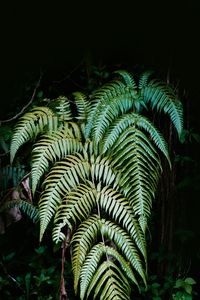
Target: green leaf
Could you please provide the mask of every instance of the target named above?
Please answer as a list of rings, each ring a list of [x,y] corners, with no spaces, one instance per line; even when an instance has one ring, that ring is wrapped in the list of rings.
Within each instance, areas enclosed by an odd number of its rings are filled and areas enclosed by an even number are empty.
[[[183,279],[178,279],[177,281],[176,279],[175,288],[179,288],[184,286],[185,283]]]
[[[160,287],[160,284],[156,282],[154,282],[151,286],[152,288],[157,289]]]
[[[16,253],[15,252],[11,252],[11,253],[4,257],[4,261],[7,262],[11,261],[15,255]]]
[[[184,287],[185,291],[190,295],[192,294],[192,286],[188,284],[185,284]]]
[[[196,284],[196,282],[193,278],[189,277],[185,279],[186,280],[184,281],[190,285],[192,285]]]

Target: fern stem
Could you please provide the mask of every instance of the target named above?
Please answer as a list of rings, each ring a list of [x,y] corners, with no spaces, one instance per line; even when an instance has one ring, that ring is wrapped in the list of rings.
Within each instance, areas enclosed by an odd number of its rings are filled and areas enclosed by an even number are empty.
[[[71,232],[69,228],[67,228],[66,231],[66,240],[63,241],[62,246],[62,251],[61,268],[61,272],[60,289],[60,293],[59,300],[68,300],[67,292],[65,288],[64,272],[65,264],[65,256],[66,250],[69,246],[70,241],[71,237]]]

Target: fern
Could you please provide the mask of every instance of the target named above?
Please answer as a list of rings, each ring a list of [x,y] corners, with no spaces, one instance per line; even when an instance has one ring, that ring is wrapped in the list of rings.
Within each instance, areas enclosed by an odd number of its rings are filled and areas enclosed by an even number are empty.
[[[146,86],[148,82],[149,78],[152,74],[154,72],[150,71],[146,71],[144,72],[140,75],[138,87],[140,89],[144,89]]]
[[[32,110],[32,111],[27,113],[23,116],[22,116],[14,130],[14,135],[13,135],[10,149],[10,153],[11,161],[12,163],[16,153],[21,146],[28,141],[36,138],[38,134],[43,132],[46,125],[51,130],[53,130],[57,128],[57,118],[55,118],[52,111],[46,107],[37,107]]]
[[[98,268],[94,276],[91,281],[91,283],[88,289],[87,296],[88,297],[94,287],[95,287],[94,294],[94,298],[95,300],[97,296],[101,290],[102,286],[108,283],[107,288],[107,290],[105,290],[105,293],[109,291],[114,294],[113,297],[120,297],[117,299],[129,299],[130,290],[130,286],[126,278],[117,266],[113,262],[109,261],[104,261]],[[119,289],[114,286],[117,285],[123,285]],[[111,287],[115,289],[111,292]],[[109,299],[111,299],[109,293],[108,295]],[[111,280],[116,281],[114,282],[110,282]],[[101,297],[103,296],[104,298],[104,294],[102,294]]]
[[[167,86],[161,82],[153,80],[151,80],[144,88],[141,93],[143,98],[145,102],[149,103],[154,110],[155,107],[158,112],[164,111],[164,113],[168,114],[178,133],[179,137],[181,136],[181,133],[183,129],[183,111],[181,102],[178,100],[174,92],[171,88],[172,87]]]
[[[150,134],[150,137],[154,142],[159,149],[160,149],[167,159],[170,165],[171,166],[167,145],[163,137],[151,122],[146,118],[137,114],[133,113],[129,114],[126,114],[116,120],[113,124],[111,128],[103,140],[103,152],[105,152],[112,147],[117,140],[121,135],[128,127],[135,126],[139,128],[144,130]]]
[[[60,121],[71,121],[72,119],[72,115],[71,110],[70,103],[67,97],[63,96],[61,96],[55,99],[54,107],[55,113],[59,118]]]
[[[137,89],[137,85],[135,80],[133,76],[131,75],[133,74],[131,74],[125,70],[119,70],[115,71],[112,73],[120,75],[123,79],[125,84],[126,84],[126,86],[133,89]]]
[[[51,169],[48,176],[43,183],[44,189],[43,193],[41,195],[39,203],[41,228],[40,239],[41,239],[45,230],[47,226],[62,200],[62,198],[65,194],[71,190],[76,187],[76,185],[80,183],[81,179],[88,175],[89,169],[89,163],[79,154],[75,155],[68,155],[66,159],[56,164],[56,166]]]
[[[116,251],[109,247],[104,245],[103,243],[98,243],[100,244],[95,245],[92,249],[88,255],[82,268],[81,276],[80,291],[80,298],[83,299],[91,281],[93,278],[92,287],[88,290],[87,297],[90,293],[95,283],[97,284],[95,289],[94,300],[103,284],[104,288],[104,292],[101,295],[102,299],[112,299],[113,296],[119,299],[129,299],[127,292],[130,294],[130,287],[128,281],[119,268],[111,261],[106,260],[98,269],[98,265],[103,255],[113,255],[113,257],[118,258],[122,264],[125,263],[126,264],[124,260],[121,261],[121,256],[117,255]],[[97,283],[97,279],[101,279],[98,281]],[[111,270],[114,269],[115,271]]]
[[[146,230],[152,209],[152,202],[155,197],[159,179],[162,173],[162,155],[166,158],[171,168],[168,146],[161,133],[151,120],[144,115],[143,110],[148,111],[149,107],[159,113],[163,112],[169,116],[179,136],[183,126],[183,112],[181,103],[171,88],[166,84],[158,80],[151,79],[152,72],[144,72],[138,78],[123,69],[114,72],[112,80],[92,92],[91,97],[79,92],[72,93],[73,101],[72,105],[68,97],[62,96],[50,102],[50,108],[44,107],[36,107],[21,118],[15,128],[11,145],[11,162],[20,147],[28,141],[33,141],[31,176],[33,194],[37,187],[41,188],[38,204],[38,209],[21,202],[20,207],[34,219],[39,217],[40,225],[40,241],[48,225],[52,223],[52,237],[54,242],[58,243],[65,240],[65,232],[66,228],[71,231],[72,267],[74,278],[74,289],[81,299],[88,299],[92,295],[93,299],[130,299],[132,286],[139,286],[140,280],[146,287],[147,269]]]
[[[0,169],[1,185],[1,195],[7,191],[10,186],[17,186],[22,179],[25,175],[26,174],[24,166],[12,166],[8,165]]]
[[[41,177],[49,168],[49,164],[57,160],[61,160],[67,156],[68,154],[72,154],[76,152],[80,152],[83,148],[82,142],[74,136],[72,131],[68,129],[69,130],[63,129],[65,130],[58,131],[54,133],[50,133],[43,136],[35,145],[32,152],[32,189],[34,194],[37,185]]]
[[[115,82],[111,82],[111,83],[104,86],[93,95],[92,101],[95,102],[96,100],[96,104],[92,110],[88,118],[88,121],[86,125],[85,134],[86,137],[89,137],[91,133],[92,128],[96,128],[94,124],[100,124],[98,123],[100,122],[95,120],[99,120],[103,121],[101,117],[101,113],[105,114],[105,108],[108,116],[110,112],[111,118],[112,116],[112,109],[114,109],[113,113],[119,114],[125,112],[133,107],[132,98],[134,94],[135,93],[123,84],[123,83],[117,81]],[[114,102],[115,104],[116,102],[117,106],[116,109],[114,104]]]
[[[80,92],[74,92],[73,94],[77,109],[78,114],[76,118],[78,120],[82,121],[86,121],[90,111],[91,107],[91,105],[88,99],[87,100],[87,96]]]
[[[14,200],[6,201],[0,208],[0,212],[16,207],[17,207],[26,215],[35,223],[39,221],[39,212],[38,210],[33,204],[23,200],[19,199],[18,200]]]

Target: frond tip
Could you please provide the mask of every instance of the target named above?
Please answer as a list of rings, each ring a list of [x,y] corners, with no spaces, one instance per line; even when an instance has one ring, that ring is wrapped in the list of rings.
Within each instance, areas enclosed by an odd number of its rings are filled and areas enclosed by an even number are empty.
[[[177,131],[179,137],[180,137],[183,129],[183,109],[182,104],[170,86],[161,82],[157,80],[151,80],[144,88],[141,92],[141,94],[143,98],[146,103],[150,103],[151,107],[159,112],[163,111],[164,113],[168,114],[174,126]]]
[[[10,156],[11,164],[13,161],[16,153],[21,146],[28,141],[32,139],[37,137],[38,134],[43,132],[46,125],[47,127],[47,124],[49,129],[54,130],[57,126],[57,118],[55,118],[53,113],[49,108],[45,107],[37,107],[33,109],[32,110],[32,111],[27,113],[19,119],[18,123],[17,124],[14,129],[14,133],[12,138],[10,150]]]
[[[87,298],[94,287],[95,287],[94,300],[102,288],[101,297],[103,299],[129,299],[131,289],[128,281],[118,266],[110,260],[107,259],[99,266],[100,261],[103,256],[113,255],[115,258],[119,259],[120,263],[127,265],[120,255],[114,255],[118,253],[110,247],[106,246],[102,242],[93,247],[88,255],[82,268],[81,274],[80,293],[80,297],[82,300],[84,299],[87,291]]]

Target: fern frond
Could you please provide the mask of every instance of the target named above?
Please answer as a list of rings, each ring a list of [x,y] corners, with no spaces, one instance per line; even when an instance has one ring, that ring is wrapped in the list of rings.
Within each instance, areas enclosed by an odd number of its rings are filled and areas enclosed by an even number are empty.
[[[130,290],[128,282],[125,280],[122,286],[122,283],[120,283],[120,275],[117,276],[115,272],[110,268],[106,273],[104,276],[107,278],[107,282],[104,287],[101,294],[100,299],[101,300],[129,300],[130,298]],[[116,268],[116,267],[113,263],[112,265],[115,270]]]
[[[113,72],[113,74],[117,74],[121,76],[125,83],[127,87],[134,89],[138,88],[137,87],[137,85],[131,73],[130,75],[130,72],[127,72],[126,70],[117,70]]]
[[[82,136],[80,128],[78,124],[74,122],[70,121],[71,122],[63,122],[61,129],[65,131],[71,138],[75,138],[79,140],[82,140]]]
[[[176,129],[179,136],[179,138],[183,129],[183,110],[181,102],[179,100],[172,89],[168,86],[167,85],[157,81],[153,80],[149,82],[149,83],[141,92],[141,94],[145,102],[149,103],[154,110],[155,107],[158,112],[163,111],[167,114],[168,114],[173,124]]]
[[[86,185],[82,185],[76,190],[68,194],[65,199],[66,201],[60,204],[54,220],[53,238],[55,242],[59,242],[65,238],[61,231],[66,224],[72,229],[73,225],[78,221],[82,221],[86,219],[92,211],[92,209],[98,205],[111,217],[116,221],[114,222],[122,223],[123,228],[125,228],[130,234],[134,240],[137,246],[146,260],[146,251],[145,242],[144,238],[132,213],[132,210],[127,199],[123,197],[120,193],[107,186],[101,189],[99,184],[97,187],[97,191],[93,184],[88,182],[88,186]]]
[[[89,113],[91,109],[91,104],[88,99],[86,95],[80,92],[74,92],[73,94],[77,109],[78,114],[76,118],[78,120],[82,121],[86,121]]]
[[[105,210],[106,214],[107,214],[117,223],[122,224],[120,225],[129,232],[134,239],[135,242],[138,247],[145,258],[146,258],[146,254],[144,238],[142,236],[132,212],[132,209],[127,198],[123,197],[124,196],[120,193],[107,186],[100,189],[98,185],[97,188],[97,192],[98,190],[97,198],[97,202],[99,205],[101,209]]]
[[[106,130],[109,126],[115,119],[117,117],[123,113],[130,110],[133,106],[132,100],[130,96],[128,98],[126,95],[123,97],[118,97],[118,99],[114,99],[114,101],[107,104],[103,111],[96,116],[93,125],[92,134],[94,141],[98,144],[99,141],[101,141],[102,137]],[[124,112],[123,110],[124,107]]]
[[[74,104],[69,98],[62,96],[52,101],[47,101],[50,108],[44,107],[36,107],[21,118],[15,128],[10,150],[12,163],[18,150],[22,145],[30,140],[36,141],[33,147],[32,156],[32,185],[34,193],[39,182],[43,176],[42,192],[38,204],[38,208],[25,201],[11,201],[9,205],[17,206],[34,220],[40,220],[40,241],[47,227],[53,218],[52,227],[52,233],[53,241],[57,243],[66,240],[65,229],[69,229],[72,235],[72,268],[74,276],[74,287],[76,295],[80,289],[80,300],[89,298],[107,300],[129,300],[131,292],[130,283],[138,286],[141,279],[146,287],[147,260],[146,241],[146,229],[162,168],[160,155],[164,155],[170,164],[170,159],[167,145],[162,135],[152,122],[142,114],[142,110],[150,108],[168,115],[180,137],[183,126],[183,113],[182,106],[174,91],[164,83],[150,78],[151,72],[144,72],[136,81],[132,74],[124,70],[114,71],[113,79],[96,90],[88,97],[82,93],[78,92],[72,94]]]
[[[104,245],[103,243],[98,243],[100,244],[95,245],[87,256],[84,264],[81,271],[80,282],[80,293],[81,299],[84,299],[88,288],[87,298],[93,288],[95,283],[97,284],[95,291],[95,299],[101,288],[106,289],[105,293],[104,299],[113,299],[111,295],[113,294],[113,288],[115,288],[114,295],[118,295],[120,298],[118,299],[129,299],[130,287],[128,281],[124,275],[118,267],[113,262],[108,260],[98,267],[99,262],[103,256],[113,255],[121,261],[121,255],[114,255],[118,252],[109,247]],[[116,279],[117,289],[113,284]],[[127,264],[124,260],[120,262]],[[106,295],[110,295],[109,298]],[[89,284],[92,283],[92,286]]]
[[[90,159],[90,163],[87,176],[85,176],[85,180],[91,178],[92,181],[87,181],[87,185],[81,185],[79,189],[73,192],[67,197],[65,202],[60,206],[54,220],[55,224],[55,228],[53,236],[56,241],[58,241],[64,237],[61,232],[61,229],[68,223],[70,218],[71,218],[75,224],[77,219],[80,221],[81,216],[86,218],[88,214],[96,204],[96,200],[97,196],[96,188],[92,182],[103,182],[101,183],[104,184],[109,185],[113,184],[113,187],[116,187],[119,181],[119,175],[111,168],[109,160],[105,156],[102,160],[100,156],[95,159],[93,154]],[[85,199],[85,191],[87,196],[87,199]],[[70,198],[70,206],[69,204],[69,200]],[[83,213],[85,208],[85,214]]]
[[[99,233],[100,228],[99,217],[96,215],[94,215],[89,218],[83,222],[81,224],[78,229],[73,236],[71,241],[72,245],[72,268],[74,276],[74,289],[77,294],[77,292],[79,279],[80,277],[80,272],[83,264],[85,260],[87,254],[91,248]]]
[[[107,280],[107,276],[105,276],[104,272],[110,268],[114,269],[115,273],[113,274],[115,278],[116,277],[120,276],[119,282],[123,285],[126,283],[126,294],[128,291],[128,296],[130,292],[130,287],[126,277],[124,275],[117,265],[112,262],[111,260],[107,260],[102,263],[98,268],[95,273],[88,288],[87,293],[87,298],[93,289],[94,291],[94,300],[98,294]],[[124,260],[123,256],[119,254],[116,250],[110,247],[106,247],[106,254],[115,259],[118,261],[121,268],[127,276],[131,279],[134,284],[138,285],[138,284],[132,271],[128,263]]]
[[[106,255],[114,260],[116,260],[119,264],[119,265],[128,279],[130,279],[130,281],[136,285],[137,285],[138,289],[140,289],[139,285],[134,274],[130,265],[129,261],[125,260],[124,258],[118,251],[111,247],[106,246]],[[146,285],[146,281],[145,279],[145,283]],[[119,273],[122,274],[122,272]],[[123,275],[122,278],[124,278]]]
[[[113,187],[116,187],[119,181],[119,174],[112,169],[109,159],[105,157],[106,158],[101,159],[99,155],[96,159],[94,155],[91,155],[90,160],[85,152],[83,156],[77,152],[75,157],[75,155],[68,155],[66,159],[60,162],[52,169],[44,183],[47,187],[43,193],[41,199],[38,206],[42,205],[41,209],[44,214],[45,218],[48,211],[50,205],[52,213],[53,213],[57,210],[61,203],[61,200],[65,194],[69,193],[71,189],[77,187],[81,182],[85,182],[87,180],[92,180],[92,182],[102,182],[102,184],[113,185]],[[59,221],[62,216],[66,214],[68,207],[67,203],[61,206],[56,216],[56,222]],[[65,225],[69,218],[64,216],[63,221],[56,227],[57,237],[62,239],[62,235],[60,231]],[[53,202],[53,206],[48,203],[48,199]],[[74,208],[80,209],[79,203]],[[49,213],[48,221],[52,215],[53,215]],[[73,203],[73,194],[70,199]],[[75,215],[73,215],[72,219],[76,219]],[[41,219],[43,220],[43,215],[41,215]],[[50,199],[54,196],[54,200]],[[81,213],[77,211],[76,214]],[[47,188],[49,184],[50,188]]]
[[[96,272],[91,281],[91,283],[88,289],[87,296],[87,298],[93,289],[94,291],[94,299],[95,299],[102,289],[104,286],[104,294],[102,290],[101,299],[105,299],[107,293],[107,299],[130,299],[130,290],[131,292],[130,286],[126,278],[117,265],[111,261],[104,261],[99,267]]]
[[[19,199],[17,200],[13,200],[5,202],[0,208],[0,212],[2,212],[2,211],[16,207],[17,207],[26,215],[35,223],[39,221],[39,213],[38,208],[33,205],[32,203]]]
[[[5,192],[9,187],[12,184],[14,187],[18,185],[20,181],[25,175],[26,174],[24,166],[13,166],[7,165],[7,166],[0,168],[1,187],[1,193]]]
[[[137,235],[136,240],[130,238],[127,232],[118,225],[110,221],[101,220],[101,232],[103,236],[107,237],[115,243],[115,244],[120,250],[129,262],[134,269],[139,273],[145,284],[146,286],[146,277],[143,269],[143,265],[136,247],[135,244],[136,243],[138,244],[139,237]],[[146,251],[145,246],[145,242],[143,245],[142,253],[144,254]],[[137,285],[137,283],[136,279],[132,277],[132,279]],[[139,242],[141,243],[142,238]]]
[[[97,187],[98,194],[97,195],[97,202],[100,206],[103,209],[115,220],[120,223],[121,221],[124,226],[126,226],[126,223],[129,223],[131,216],[131,208],[127,199],[119,192],[115,190],[109,186],[106,186],[102,188],[100,184],[98,184]]]
[[[50,133],[43,136],[34,146],[32,153],[32,167],[31,171],[32,181],[32,189],[33,193],[34,193],[38,183],[40,179],[44,172],[48,170],[50,162],[54,162],[57,160],[61,160],[67,156],[68,154],[72,154],[76,152],[80,152],[83,148],[82,142],[74,136],[72,131],[68,128],[54,133]]]
[[[93,182],[100,182],[103,184],[108,185],[112,185],[114,189],[115,188],[118,186],[121,174],[115,171],[115,170],[112,166],[112,161],[110,158],[106,157],[102,157],[100,156],[96,157],[93,155],[91,155],[90,160],[91,168],[90,170],[91,174],[91,178]]]
[[[72,257],[72,267],[74,275],[74,286],[76,293],[77,291],[81,268],[85,260],[86,256],[90,250],[97,238],[97,236],[101,234],[106,237],[113,241],[120,250],[125,253],[125,255],[135,269],[140,272],[145,281],[144,274],[142,270],[143,267],[139,258],[137,250],[132,240],[128,235],[127,232],[114,223],[110,221],[101,220],[97,215],[94,215],[85,221],[83,221],[74,235],[72,241],[73,250]],[[129,278],[137,285],[137,281],[129,265],[125,264],[123,257],[119,256],[121,257],[119,262],[122,268],[126,273]],[[137,245],[140,238],[141,237],[136,234],[133,235],[131,231],[131,237],[132,235],[134,240],[135,238]],[[112,256],[117,258],[120,254],[112,249],[109,251],[113,250]],[[145,244],[143,244],[143,254],[145,251]],[[111,255],[110,251],[107,255]],[[133,224],[130,225],[133,226]]]
[[[152,203],[152,198],[154,197],[154,193],[156,189],[158,180],[160,175],[159,168],[161,168],[159,157],[157,156],[154,148],[146,136],[139,130],[133,127],[129,127],[125,132],[123,132],[117,142],[113,148],[113,152],[115,155],[113,161],[114,166],[121,169],[123,175],[120,183],[124,192],[130,203],[136,215],[147,217],[150,215]],[[144,233],[146,229],[146,222],[140,222]]]
[[[71,230],[73,226],[78,221],[82,221],[88,218],[89,215],[94,207],[96,203],[96,191],[95,187],[92,183],[88,182],[88,185],[81,184],[74,190],[68,193],[68,195],[64,198],[55,215],[54,221],[55,225],[53,231],[53,238],[55,242],[59,242],[61,240],[65,237],[62,233],[61,230],[67,223]]]
[[[102,127],[106,126],[117,116],[126,112],[134,107],[133,100],[134,95],[135,97],[135,92],[129,88],[124,85],[120,82],[115,81],[114,83],[111,83],[104,86],[93,95],[97,102],[96,106],[93,109],[89,115],[85,130],[85,135],[87,139],[90,136],[92,128],[95,132],[103,120],[106,124]],[[92,133],[95,137],[96,141],[98,141],[98,133]]]
[[[11,164],[13,161],[16,153],[21,146],[28,141],[33,139],[37,137],[38,134],[43,132],[46,126],[48,126],[48,130],[52,131],[57,129],[58,120],[50,109],[46,107],[37,107],[32,110],[32,111],[27,113],[19,119],[19,121],[14,129],[14,133],[12,138],[10,150]]]
[[[140,75],[138,87],[140,89],[144,89],[146,86],[148,82],[149,78],[152,74],[154,72],[150,71],[146,71],[144,72]]]
[[[60,96],[55,100],[57,104],[55,108],[56,112],[56,115],[58,115],[60,121],[71,121],[73,117],[72,118],[72,114],[69,99],[67,97],[63,96]]]
[[[40,218],[40,239],[41,239],[48,224],[51,218],[56,211],[61,202],[62,198],[70,191],[78,185],[79,185],[81,180],[88,178],[89,172],[89,164],[87,160],[81,154],[77,153],[76,155],[68,155],[66,159],[59,162],[52,168],[48,175],[43,184],[44,190],[41,195],[39,202]]]
[[[100,244],[95,245],[90,252],[87,257],[81,269],[80,280],[80,298],[83,300],[89,284],[93,276],[94,275],[99,263],[105,252],[105,247],[103,243],[98,243]]]
[[[138,128],[142,129],[148,133],[156,145],[165,156],[167,159],[171,167],[171,165],[167,145],[163,137],[155,126],[145,117],[141,115],[139,115],[135,113],[130,113],[132,114],[126,114],[117,119],[113,124],[111,128],[106,135],[103,140],[102,145],[103,151],[104,153],[110,149],[112,154],[112,147],[121,136],[121,135],[128,127],[135,126]]]

